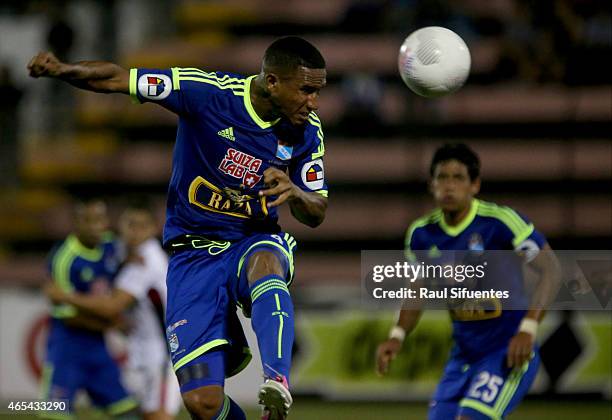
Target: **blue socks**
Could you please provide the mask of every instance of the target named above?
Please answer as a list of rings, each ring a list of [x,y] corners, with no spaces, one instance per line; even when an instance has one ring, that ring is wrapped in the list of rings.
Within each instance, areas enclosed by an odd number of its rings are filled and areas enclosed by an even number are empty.
[[[274,378],[280,374],[289,379],[292,351],[294,339],[294,317],[293,304],[285,281],[280,275],[268,275],[258,280],[250,286],[252,309],[251,323],[257,338],[263,366],[264,376]]]
[[[215,420],[246,420],[246,416],[242,409],[238,405],[237,403],[232,400],[229,396],[225,395],[223,404],[221,408],[215,417]]]

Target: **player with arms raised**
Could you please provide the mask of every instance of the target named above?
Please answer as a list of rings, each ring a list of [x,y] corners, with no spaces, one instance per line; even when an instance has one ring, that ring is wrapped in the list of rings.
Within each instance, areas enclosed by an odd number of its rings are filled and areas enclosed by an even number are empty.
[[[173,362],[185,404],[194,419],[244,419],[244,412],[223,392],[224,378],[242,369],[249,355],[244,349],[244,336],[241,330],[237,332],[234,305],[239,303],[251,316],[266,378],[259,391],[259,398],[264,407],[263,418],[285,418],[292,402],[288,383],[294,334],[293,305],[287,288],[293,276],[293,252],[296,241],[277,226],[277,206],[288,202],[294,218],[314,228],[323,221],[327,205],[327,189],[324,179],[323,159],[324,149],[321,122],[316,114],[319,92],[326,84],[325,62],[318,50],[302,38],[286,37],[273,42],[265,52],[260,74],[247,77],[223,72],[207,72],[196,68],[148,69],[125,69],[108,62],[61,63],[50,53],[42,53],[33,58],[28,66],[31,75],[54,77],[88,90],[129,94],[136,102],[154,102],[178,114],[179,120],[167,205],[164,245],[172,252],[167,279],[168,293],[166,332]],[[235,359],[234,354],[241,354],[243,360]]]
[[[460,306],[452,310],[454,346],[442,378],[432,399],[429,414],[429,420],[458,419],[462,420],[497,419],[505,417],[520,401],[527,392],[537,373],[539,358],[535,343],[537,327],[559,281],[558,263],[545,239],[528,220],[510,208],[474,199],[480,188],[480,164],[478,156],[469,148],[462,144],[441,146],[435,153],[430,166],[431,190],[438,208],[429,214],[415,221],[406,232],[406,252],[409,259],[416,261],[415,253],[431,254],[440,251],[468,251],[478,255],[487,250],[514,250],[516,254],[539,272],[540,277],[528,310],[505,310],[495,302],[481,302],[484,306],[479,309],[468,305],[466,311]],[[404,339],[416,326],[421,315],[420,303],[411,303],[402,309],[396,326],[392,328],[389,339],[378,346],[377,353],[377,371],[385,374],[390,362],[400,351]],[[504,270],[486,274],[503,281],[503,287],[520,296],[523,283],[522,265],[517,263],[499,265]]]

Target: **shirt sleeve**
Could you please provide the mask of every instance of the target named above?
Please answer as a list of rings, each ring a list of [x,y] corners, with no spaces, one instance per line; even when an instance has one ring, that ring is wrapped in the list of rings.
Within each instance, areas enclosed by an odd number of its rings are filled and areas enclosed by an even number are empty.
[[[508,240],[512,248],[528,262],[534,259],[547,241],[543,234],[536,230],[532,222],[525,216],[508,207],[500,207],[500,218],[507,228],[508,232]]]
[[[135,103],[142,103],[147,102],[156,103],[173,112],[180,115],[187,115],[195,113],[198,109],[206,104],[219,85],[217,73],[213,72],[209,73],[199,69],[191,68],[152,69],[138,68],[131,68],[129,79],[129,89],[130,95]]]
[[[306,152],[297,160],[291,165],[289,173],[293,183],[302,189],[307,192],[315,192],[325,197],[328,197],[328,188],[325,181],[323,157],[325,153],[323,129],[320,121],[316,114],[310,113],[308,120],[308,126],[305,131],[306,141],[309,146]]]
[[[131,295],[136,299],[139,300],[146,297],[149,287],[149,282],[150,276],[147,268],[145,265],[134,263],[129,263],[122,268],[116,279],[115,287],[124,291]]]
[[[413,264],[418,262],[417,256],[414,251],[422,249],[422,244],[420,243],[420,239],[417,230],[422,226],[417,222],[412,223],[406,232],[404,246],[404,255],[408,262],[413,263]]]
[[[76,274],[74,267],[74,258],[70,258],[69,252],[64,247],[56,246],[49,255],[47,267],[50,276],[53,282],[57,285],[64,291],[68,293],[74,291],[73,279]],[[54,318],[68,318],[73,317],[78,313],[74,306],[67,304],[51,304],[51,316]]]

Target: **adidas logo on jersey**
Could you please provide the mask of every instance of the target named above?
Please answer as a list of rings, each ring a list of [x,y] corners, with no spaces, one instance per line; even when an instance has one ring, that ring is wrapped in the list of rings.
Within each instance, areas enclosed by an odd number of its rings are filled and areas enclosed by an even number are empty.
[[[218,131],[218,135],[227,139],[231,141],[235,141],[235,139],[233,131],[233,127],[228,127],[228,128]]]

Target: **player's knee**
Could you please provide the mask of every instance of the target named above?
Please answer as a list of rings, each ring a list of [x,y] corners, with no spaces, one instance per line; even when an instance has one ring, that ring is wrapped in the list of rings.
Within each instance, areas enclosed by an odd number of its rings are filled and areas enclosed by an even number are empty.
[[[221,408],[224,400],[223,388],[217,386],[205,386],[182,394],[183,399],[185,406],[193,419],[204,420],[213,420]]]
[[[249,284],[252,284],[261,278],[268,275],[276,275],[283,276],[284,272],[282,264],[277,255],[270,251],[258,251],[251,255],[248,262],[247,271],[247,277]]]

